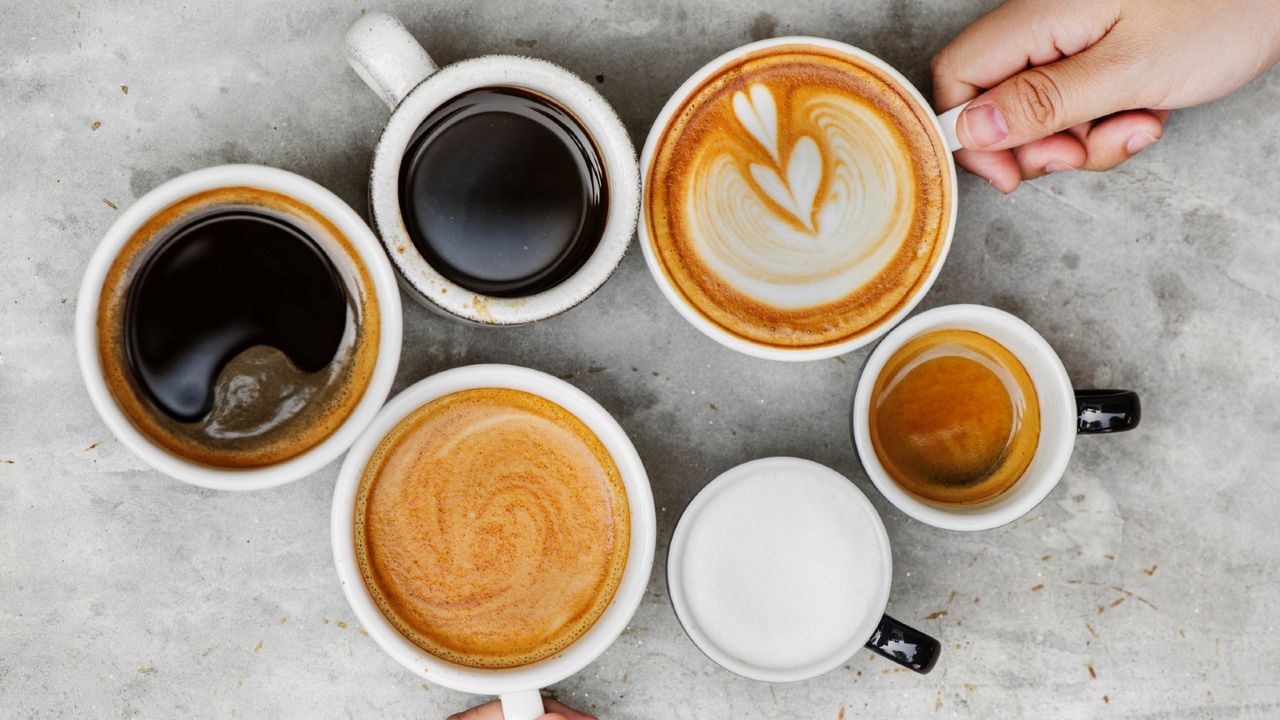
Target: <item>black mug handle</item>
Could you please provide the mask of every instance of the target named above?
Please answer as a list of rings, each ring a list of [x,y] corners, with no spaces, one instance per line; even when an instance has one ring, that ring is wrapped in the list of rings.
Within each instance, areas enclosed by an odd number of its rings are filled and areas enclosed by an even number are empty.
[[[932,670],[940,653],[940,643],[932,637],[902,623],[885,614],[865,647],[880,655],[920,674],[927,674]]]
[[[1077,428],[1079,434],[1089,434],[1123,432],[1137,427],[1141,417],[1141,405],[1138,394],[1132,391],[1109,389],[1075,390],[1077,409]]]

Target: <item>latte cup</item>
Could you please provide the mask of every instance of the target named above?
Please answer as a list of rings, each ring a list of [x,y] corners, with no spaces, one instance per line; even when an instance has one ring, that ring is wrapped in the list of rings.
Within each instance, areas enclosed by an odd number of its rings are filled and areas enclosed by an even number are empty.
[[[1052,490],[1064,474],[1078,435],[1106,434],[1130,430],[1138,425],[1142,413],[1138,394],[1127,390],[1074,388],[1062,362],[1048,342],[1027,323],[1007,312],[981,305],[961,304],[935,308],[911,318],[890,332],[869,356],[857,385],[852,406],[851,419],[853,440],[865,471],[882,495],[906,514],[921,522],[944,529],[968,531],[990,530],[1015,521],[1035,508]],[[912,340],[926,334],[945,330],[971,331],[990,338],[1012,353],[1025,369],[1035,388],[1040,414],[1039,440],[1029,465],[1009,489],[987,501],[967,504],[935,502],[909,492],[892,479],[877,455],[870,434],[871,400],[877,380],[894,353]]]
[[[464,60],[441,69],[397,19],[382,12],[369,12],[354,23],[346,34],[346,54],[353,69],[393,111],[374,150],[369,189],[372,221],[407,293],[427,308],[454,319],[485,326],[522,325],[556,315],[582,303],[608,279],[620,263],[633,235],[639,210],[639,175],[633,145],[620,119],[599,92],[567,70],[543,60],[525,57],[493,55]],[[608,206],[597,246],[581,266],[560,283],[534,294],[515,297],[498,297],[472,291],[446,278],[416,247],[402,212],[400,196],[401,167],[416,130],[437,109],[466,92],[485,88],[513,88],[546,98],[573,117],[593,142],[604,172]]]
[[[500,696],[505,720],[533,720],[544,713],[539,689],[566,679],[599,657],[626,627],[643,598],[652,567],[656,532],[656,518],[650,485],[640,457],[623,429],[602,406],[582,391],[564,381],[534,370],[508,365],[473,365],[441,372],[408,387],[389,402],[347,453],[335,490],[331,518],[331,537],[336,569],[344,593],[358,621],[380,647],[411,672],[431,682],[463,692]],[[427,403],[453,393],[481,388],[515,389],[545,398],[573,414],[597,436],[617,466],[627,497],[630,513],[630,539],[625,569],[610,603],[593,625],[564,649],[538,661],[509,668],[477,668],[457,664],[432,655],[406,638],[381,612],[366,585],[357,560],[353,523],[359,488],[366,466],[385,436],[402,420]]]
[[[202,487],[219,490],[257,490],[276,486],[307,476],[338,458],[375,417],[390,391],[398,365],[402,338],[401,304],[393,272],[375,236],[360,216],[335,194],[311,180],[285,170],[248,164],[208,167],[176,177],[151,190],[123,211],[104,236],[88,262],[78,296],[74,329],[79,367],[93,406],[114,437],[150,466],[173,478]],[[373,366],[359,398],[344,419],[327,437],[282,461],[253,467],[230,468],[198,462],[167,448],[133,422],[111,387],[101,350],[103,339],[119,330],[102,325],[103,294],[114,266],[135,236],[181,203],[226,190],[239,190],[285,197],[341,235],[368,274],[372,304],[376,305],[378,329]]]
[[[825,38],[799,36],[768,39],[744,45],[715,58],[689,77],[672,95],[652,125],[640,157],[644,198],[637,233],[647,265],[664,296],[686,320],[708,337],[733,350],[764,359],[788,361],[818,360],[841,355],[873,342],[908,315],[933,285],[950,248],[956,220],[956,174],[952,152],[960,148],[955,129],[962,106],[937,116],[919,91],[892,66],[870,53],[850,45]],[[666,181],[655,175],[656,161],[671,129],[687,118],[687,103],[710,87],[743,85],[734,75],[720,76],[726,69],[775,51],[797,49],[839,56],[872,69],[896,99],[900,97],[920,123],[936,158],[937,178],[946,207],[939,212],[931,259],[900,299],[855,334],[803,346],[770,344],[736,330],[703,311],[670,272],[656,244],[661,229],[650,216],[656,182]],[[733,235],[772,211],[780,217],[769,219],[771,229],[789,225],[799,232],[820,233],[825,197],[834,197],[831,182],[821,176],[834,164],[824,153],[836,145],[820,137],[800,137],[793,147],[780,146],[779,131],[793,116],[765,92],[759,103],[749,83],[737,92],[732,105],[742,124],[738,134],[753,148],[752,135],[772,155],[775,172],[766,159],[758,162],[735,158],[730,162],[743,168],[737,185],[759,184],[750,207],[740,199],[723,201],[737,215],[721,223],[722,234],[700,240],[700,251],[681,251],[682,258],[716,246],[731,246],[740,241]],[[790,261],[813,251],[802,236],[795,244],[772,236],[761,240],[746,258],[727,252],[718,265],[759,285],[768,282],[743,270],[744,265],[759,266],[760,274],[778,276]],[[857,178],[869,177],[864,168],[851,168],[850,191],[839,196],[844,201],[863,204],[880,218],[891,218],[898,211],[894,197],[869,193],[858,199]],[[802,308],[805,294],[826,293],[824,302],[844,299],[822,287],[824,281],[796,282],[797,308]],[[796,254],[785,260],[767,261],[766,249],[784,246]],[[744,291],[735,303],[772,303]],[[820,274],[849,259],[844,257],[814,268]],[[857,293],[876,285],[863,277]],[[682,158],[695,150],[683,147],[673,155]],[[829,114],[814,124],[835,125]],[[678,213],[664,210],[658,224]],[[809,198],[809,212],[796,212]],[[837,234],[832,243],[848,240]],[[734,284],[722,277],[719,286]],[[850,136],[840,139],[848,148]]]

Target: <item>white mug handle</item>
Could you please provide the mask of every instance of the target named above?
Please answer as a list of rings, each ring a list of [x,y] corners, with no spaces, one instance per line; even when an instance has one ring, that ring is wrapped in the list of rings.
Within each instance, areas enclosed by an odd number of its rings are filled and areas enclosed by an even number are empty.
[[[392,110],[419,84],[437,71],[438,67],[422,46],[394,16],[381,12],[369,12],[352,24],[346,34],[345,44],[348,61],[359,76]]]
[[[939,115],[938,120],[941,126],[943,134],[943,138],[947,145],[949,150],[954,152],[963,148],[963,147],[957,136],[957,124],[961,113],[968,107],[969,103],[966,102]]]
[[[500,695],[501,704],[504,720],[536,720],[545,713],[541,695],[538,690],[527,690],[511,693],[507,693]]]

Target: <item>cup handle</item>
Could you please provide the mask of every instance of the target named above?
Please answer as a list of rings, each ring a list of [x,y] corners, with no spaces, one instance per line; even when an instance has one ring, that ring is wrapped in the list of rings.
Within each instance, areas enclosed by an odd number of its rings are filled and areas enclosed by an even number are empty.
[[[347,58],[353,69],[370,88],[377,95],[393,110],[416,86],[436,72],[438,67],[422,46],[394,16],[381,12],[369,12],[352,24],[346,33],[345,44]]]
[[[1077,409],[1077,429],[1079,434],[1091,434],[1110,433],[1128,431],[1138,426],[1141,416],[1141,404],[1138,394],[1132,391],[1109,389],[1075,390]]]
[[[541,695],[538,690],[528,690],[499,695],[504,720],[536,720],[545,713]]]
[[[964,110],[968,107],[969,103],[966,102],[939,115],[938,120],[941,126],[944,140],[951,152],[954,152],[963,148],[957,134],[957,126],[959,117]]]
[[[941,650],[940,643],[931,636],[906,625],[885,614],[865,647],[880,655],[920,674],[927,674],[933,669]]]

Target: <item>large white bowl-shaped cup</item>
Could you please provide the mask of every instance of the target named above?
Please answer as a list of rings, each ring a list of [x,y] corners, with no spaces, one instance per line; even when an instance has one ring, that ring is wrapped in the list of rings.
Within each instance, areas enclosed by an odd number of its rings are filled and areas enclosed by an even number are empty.
[[[571,384],[538,371],[509,365],[473,365],[440,372],[409,387],[392,399],[352,447],[342,467],[334,495],[331,520],[333,554],[342,589],[357,618],[377,644],[410,671],[430,681],[463,692],[501,696],[505,720],[532,720],[544,713],[539,690],[571,676],[600,656],[625,628],[643,598],[652,567],[656,532],[654,505],[648,478],[639,456],[623,429],[601,405]],[[388,432],[409,414],[433,400],[460,391],[479,388],[506,388],[539,395],[574,414],[596,434],[612,457],[622,477],[630,509],[630,543],[626,568],[610,605],[590,629],[566,649],[538,662],[506,669],[479,669],[452,663],[429,654],[401,635],[377,608],[366,587],[355,556],[353,513],[359,485],[370,456]]]
[[[785,348],[758,343],[728,331],[707,318],[688,302],[665,272],[653,246],[645,212],[641,212],[638,227],[638,238],[649,269],[665,297],[686,320],[705,335],[727,347],[752,356],[773,360],[790,361],[820,360],[842,355],[873,342],[908,315],[933,285],[945,261],[953,236],[956,217],[956,173],[952,153],[961,147],[956,135],[956,123],[963,105],[937,116],[919,92],[904,76],[886,62],[868,52],[848,44],[824,38],[804,36],[788,36],[754,42],[729,51],[710,61],[686,80],[672,95],[653,123],[640,157],[644,192],[648,194],[654,156],[667,128],[688,97],[700,88],[707,79],[746,56],[766,49],[783,46],[809,46],[846,55],[876,69],[894,81],[920,109],[921,115],[930,119],[933,130],[949,150],[939,160],[944,164],[947,185],[952,196],[949,213],[944,222],[940,253],[925,279],[894,313],[878,320],[872,328],[846,340],[817,347]]]
[[[972,531],[993,529],[1018,519],[1036,507],[1058,483],[1066,469],[1078,434],[1107,434],[1136,428],[1142,412],[1137,393],[1125,390],[1075,390],[1061,360],[1046,340],[1027,323],[1004,311],[981,305],[960,304],[935,308],[911,318],[890,332],[871,354],[864,367],[855,392],[851,416],[853,438],[864,469],[882,495],[910,517],[942,529]],[[1009,350],[1025,368],[1035,387],[1040,411],[1040,438],[1030,465],[1010,489],[987,502],[968,504],[947,504],[925,499],[903,489],[889,475],[876,454],[869,432],[870,402],[877,379],[891,356],[908,342],[927,333],[944,330],[967,330],[986,336]]]
[[[551,317],[582,303],[608,279],[620,263],[631,240],[639,212],[639,174],[633,145],[620,119],[598,91],[567,70],[544,60],[518,56],[492,55],[461,61],[441,69],[397,19],[382,12],[369,12],[353,23],[346,36],[346,54],[354,70],[393,111],[374,151],[369,190],[372,220],[407,292],[426,307],[451,318],[486,326],[520,325]],[[402,217],[399,186],[402,161],[414,132],[433,111],[463,93],[485,87],[515,87],[552,99],[575,118],[594,142],[605,172],[608,191],[607,219],[597,247],[580,269],[556,286],[526,297],[502,298],[477,293],[455,284],[431,266],[417,249]]]
[[[95,409],[114,436],[150,466],[171,477],[197,486],[221,490],[254,490],[277,486],[307,476],[338,458],[377,413],[389,393],[398,366],[402,336],[401,305],[394,274],[375,236],[355,211],[335,194],[309,179],[281,169],[255,165],[241,164],[211,167],[187,173],[157,186],[126,209],[109,229],[89,261],[77,300],[75,334],[80,370]],[[104,377],[99,350],[98,314],[103,285],[110,267],[126,244],[143,225],[170,205],[203,192],[228,187],[251,187],[272,191],[300,201],[328,219],[349,240],[371,277],[380,317],[378,352],[374,370],[358,404],[337,430],[317,445],[283,462],[256,468],[234,469],[209,466],[188,460],[161,447],[135,428],[117,404]]]

